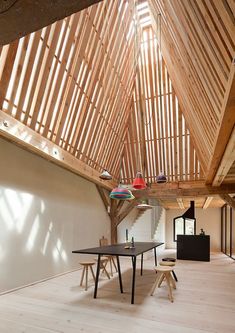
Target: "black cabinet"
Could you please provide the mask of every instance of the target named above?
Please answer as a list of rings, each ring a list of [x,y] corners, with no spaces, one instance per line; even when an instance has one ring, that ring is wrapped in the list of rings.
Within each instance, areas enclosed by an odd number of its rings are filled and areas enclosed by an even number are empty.
[[[177,235],[177,259],[191,260],[202,261],[210,261],[210,236],[208,235]]]

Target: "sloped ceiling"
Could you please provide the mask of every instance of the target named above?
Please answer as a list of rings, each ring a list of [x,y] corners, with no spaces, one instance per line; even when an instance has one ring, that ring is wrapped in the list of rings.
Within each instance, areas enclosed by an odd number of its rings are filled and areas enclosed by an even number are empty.
[[[2,66],[0,72],[1,83],[0,96],[0,107],[4,112],[64,150],[93,170],[101,171],[105,168],[109,169],[115,179],[119,178],[120,161],[125,137],[127,120],[131,111],[130,104],[133,89],[134,75],[134,51],[133,15],[133,6],[120,6],[118,1],[114,5],[108,1],[100,3],[9,44],[1,49],[1,60]]]
[[[235,80],[234,75],[235,43],[235,1],[197,1],[149,0],[154,23],[155,31],[161,34],[160,43],[163,56],[165,61],[183,112],[194,140],[201,164],[206,174],[208,183],[212,183],[229,140],[234,140],[232,132],[235,121]],[[235,154],[233,149],[231,153]]]
[[[135,25],[135,1],[103,1],[0,48],[0,134],[108,189],[112,189],[120,180],[127,184],[131,183],[138,168],[143,171],[147,182],[153,186],[148,195],[156,197],[155,184],[157,174],[162,171],[167,175],[170,185],[157,194],[163,198],[168,196],[167,188],[171,191],[171,196],[189,195],[189,188],[194,188],[194,196],[216,194],[218,189],[212,189],[205,184],[217,146],[216,142],[223,133],[223,154],[231,135],[234,122],[232,86],[233,82],[231,67],[234,46],[230,22],[223,25],[213,12],[213,20],[224,28],[219,35],[214,25],[208,26],[206,37],[201,37],[205,13],[198,11],[193,32],[198,39],[192,46],[188,40],[191,33],[192,23],[187,25],[181,12],[170,17],[168,11],[189,11],[188,16],[192,15],[191,2],[177,3],[173,1],[150,0],[153,16],[153,28],[147,17],[148,13],[138,17],[138,24],[142,20],[148,23]],[[106,182],[99,179],[99,173],[107,168],[113,177],[113,181]],[[221,193],[233,193],[232,188],[235,183],[232,179],[227,185],[221,186]],[[223,12],[225,22],[233,19]],[[186,186],[186,193],[182,184],[187,182],[191,184]],[[146,1],[139,1],[142,5],[146,6]],[[231,103],[228,109],[225,99]],[[217,164],[218,169],[222,155]],[[214,29],[217,33],[215,40]]]
[[[162,171],[167,177],[168,181],[187,181],[202,180],[206,177],[201,169],[199,160],[187,125],[184,118],[163,58],[160,52],[156,36],[153,31],[151,26],[144,28],[142,36],[140,54],[137,69],[132,105],[133,111],[129,119],[127,135],[124,152],[124,159],[122,167],[122,182],[129,184],[134,180],[137,170],[142,172],[145,176],[146,182],[151,184],[156,182],[156,177]]]

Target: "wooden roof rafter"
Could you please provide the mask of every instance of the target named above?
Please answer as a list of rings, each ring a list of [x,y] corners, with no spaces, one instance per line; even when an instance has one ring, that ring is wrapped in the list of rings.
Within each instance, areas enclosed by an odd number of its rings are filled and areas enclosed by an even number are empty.
[[[98,171],[108,167],[110,172],[119,177],[120,170],[117,169],[117,163],[122,153],[124,139],[131,108],[130,107],[135,71],[134,34],[129,32],[133,21],[133,2],[127,7],[116,2],[113,6],[109,1],[103,1],[98,4],[80,12],[28,36],[16,42],[2,48],[0,62],[4,60],[0,68],[0,99],[4,111],[65,150],[84,163]],[[19,44],[28,46],[19,48]]]
[[[163,56],[166,63],[184,115],[187,121],[203,170],[207,172],[213,153],[215,138],[223,116],[222,105],[226,92],[231,70],[231,65],[234,55],[234,17],[232,13],[233,8],[231,2],[227,1],[221,2],[203,2],[179,1],[149,0],[150,5],[153,17],[153,22],[156,32],[159,28],[159,14],[161,18],[161,47]],[[181,82],[184,82],[184,89],[181,89]]]
[[[133,98],[133,112],[131,113],[125,145],[124,162],[123,166],[122,179],[123,182],[129,184],[133,182],[137,168],[143,172],[147,183],[154,183],[158,174],[162,171],[166,174],[168,181],[204,179],[204,175],[201,170],[199,161],[184,117],[179,106],[165,63],[161,55],[156,39],[157,38],[151,28],[145,28],[143,32],[143,38],[141,41],[141,50],[139,58],[137,76],[135,82],[135,88]]]

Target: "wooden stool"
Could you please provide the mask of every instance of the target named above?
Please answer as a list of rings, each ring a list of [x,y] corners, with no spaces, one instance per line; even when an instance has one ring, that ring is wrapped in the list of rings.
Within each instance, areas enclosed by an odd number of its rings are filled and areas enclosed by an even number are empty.
[[[117,268],[114,258],[114,256],[110,255],[104,255],[103,257],[108,259],[108,262],[110,266],[110,272],[112,277],[113,275],[113,265],[114,267],[117,273],[117,270],[118,272]],[[102,247],[103,246],[108,246],[108,239],[103,236],[102,237],[99,241],[99,245]],[[106,263],[105,267],[107,265]]]
[[[165,257],[167,258],[162,258],[162,261],[167,261],[176,262],[176,259],[171,257]]]
[[[105,256],[103,257],[108,259],[107,265],[106,263],[106,267],[109,262],[110,270],[110,274],[113,278],[113,265],[114,267],[116,272],[118,271],[117,268],[114,258],[114,256],[110,255]]]
[[[171,267],[175,266],[175,262],[171,261],[163,261],[159,263],[161,266],[166,266]],[[173,269],[172,270],[172,274],[176,282],[178,282],[177,276],[176,275]]]
[[[108,262],[108,258],[106,257],[101,257],[100,260],[100,271],[101,269],[103,274],[104,272],[108,278],[109,280],[110,278],[110,276],[106,268],[106,266]],[[97,260],[99,259],[95,258],[96,261],[99,261]]]
[[[88,268],[90,268],[94,281],[95,281],[95,277],[92,266],[96,263],[92,261],[88,262],[82,262],[78,263],[82,266],[83,266],[82,276],[81,277],[80,286],[82,286],[83,282],[84,276],[85,274],[85,290],[87,290],[88,284]]]
[[[151,296],[152,296],[157,286],[159,288],[165,277],[167,283],[169,294],[168,293],[170,301],[173,302],[172,287],[172,285],[175,290],[176,288],[176,287],[174,279],[173,279],[171,274],[172,272],[172,268],[168,266],[156,266],[155,269],[157,273],[157,277],[155,282],[151,291]]]

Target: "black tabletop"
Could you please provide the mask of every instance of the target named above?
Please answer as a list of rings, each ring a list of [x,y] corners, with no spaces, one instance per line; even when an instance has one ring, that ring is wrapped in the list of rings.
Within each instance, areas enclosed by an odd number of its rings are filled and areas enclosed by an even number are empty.
[[[77,250],[72,251],[72,253],[93,254],[109,255],[128,256],[137,256],[152,249],[161,245],[165,243],[157,242],[135,242],[134,244],[134,248],[125,249],[126,244],[127,245],[126,243],[111,245],[92,248]],[[132,243],[128,243],[129,247]]]

